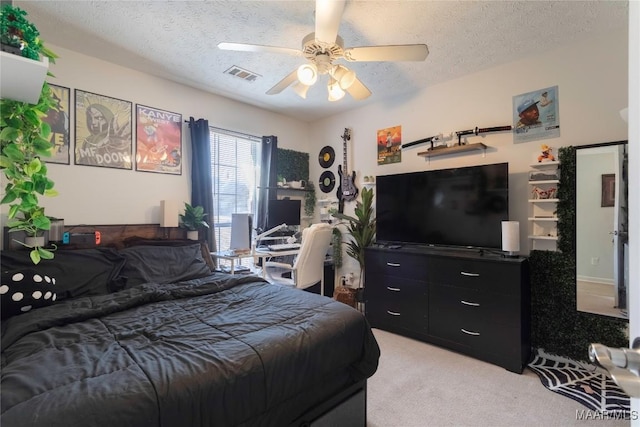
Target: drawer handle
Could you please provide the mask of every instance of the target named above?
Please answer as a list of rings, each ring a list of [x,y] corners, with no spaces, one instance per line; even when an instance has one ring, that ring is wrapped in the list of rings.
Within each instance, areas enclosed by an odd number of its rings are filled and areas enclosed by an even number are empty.
[[[461,331],[466,334],[474,336],[478,336],[481,334],[478,332],[468,331],[463,328],[461,328]]]
[[[478,303],[470,302],[462,300],[460,302],[465,305],[477,307],[481,305]]]
[[[387,287],[387,289],[391,291],[398,292],[400,291],[400,288],[391,287]]]
[[[400,316],[401,314],[397,312],[394,312],[387,310],[387,313],[390,315],[396,316]]]
[[[394,267],[400,267],[400,263],[398,263],[386,262],[387,266]]]
[[[472,277],[478,277],[481,275],[477,273],[472,273],[461,271],[460,274],[465,276]]]

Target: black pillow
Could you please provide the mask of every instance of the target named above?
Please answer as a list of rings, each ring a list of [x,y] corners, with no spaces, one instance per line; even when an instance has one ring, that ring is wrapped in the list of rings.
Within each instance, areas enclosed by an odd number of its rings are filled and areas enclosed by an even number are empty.
[[[34,270],[38,274],[56,278],[57,300],[87,296],[102,295],[119,290],[116,280],[126,260],[115,249],[107,248],[90,249],[69,250],[61,249],[56,251],[52,260],[42,260],[39,264],[35,265],[31,262],[28,251],[2,251],[1,258],[2,272],[19,271],[28,268]]]
[[[120,250],[119,253],[127,259],[126,263],[121,273],[126,279],[126,288],[145,283],[174,283],[211,275],[211,271],[203,259],[199,243],[186,246],[136,246]]]
[[[3,270],[1,275],[0,294],[1,319],[5,319],[18,314],[24,313],[36,308],[52,305],[57,300],[56,289],[56,279],[47,275],[42,275],[34,270],[29,268],[21,270],[7,271]]]

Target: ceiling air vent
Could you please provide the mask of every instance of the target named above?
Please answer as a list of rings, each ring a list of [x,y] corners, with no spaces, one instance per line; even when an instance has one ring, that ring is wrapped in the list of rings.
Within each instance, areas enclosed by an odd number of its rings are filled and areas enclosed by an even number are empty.
[[[234,65],[225,71],[224,73],[232,75],[238,77],[247,81],[252,82],[256,81],[258,77],[262,77],[257,74],[239,67]]]

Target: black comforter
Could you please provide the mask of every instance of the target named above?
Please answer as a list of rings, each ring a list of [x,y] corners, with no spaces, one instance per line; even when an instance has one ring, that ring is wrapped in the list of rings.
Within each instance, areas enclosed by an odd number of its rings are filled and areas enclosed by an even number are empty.
[[[115,293],[65,301],[11,318],[2,324],[1,423],[3,427],[44,426],[164,426],[285,425],[340,389],[371,376],[377,368],[379,349],[364,317],[347,305],[303,291],[268,284],[257,277],[216,274],[211,276],[177,284],[145,284]]]

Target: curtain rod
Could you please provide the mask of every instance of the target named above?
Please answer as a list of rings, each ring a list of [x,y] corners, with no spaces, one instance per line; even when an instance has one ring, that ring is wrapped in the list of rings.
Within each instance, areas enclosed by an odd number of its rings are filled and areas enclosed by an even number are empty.
[[[209,126],[209,128],[218,131],[228,134],[232,136],[236,136],[248,139],[254,139],[261,142],[262,138],[261,137],[241,132],[231,130],[217,127],[213,126]],[[184,120],[185,123],[190,123],[190,121],[188,120]]]

